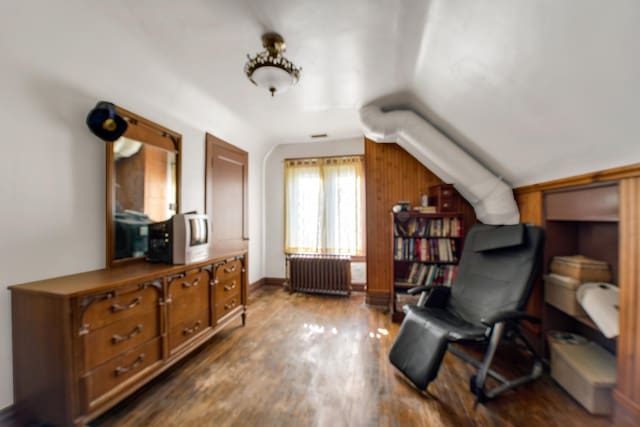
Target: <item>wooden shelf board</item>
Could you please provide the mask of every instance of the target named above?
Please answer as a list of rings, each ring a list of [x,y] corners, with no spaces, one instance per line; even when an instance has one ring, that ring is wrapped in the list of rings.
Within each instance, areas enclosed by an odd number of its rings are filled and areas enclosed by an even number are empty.
[[[589,327],[597,331],[601,331],[598,327],[589,317],[577,315],[578,316],[573,316],[574,318]]]
[[[446,261],[448,262],[440,261],[430,261],[410,260],[400,260],[394,259],[394,262],[411,263],[419,263],[433,265],[456,265],[459,263],[456,261]]]

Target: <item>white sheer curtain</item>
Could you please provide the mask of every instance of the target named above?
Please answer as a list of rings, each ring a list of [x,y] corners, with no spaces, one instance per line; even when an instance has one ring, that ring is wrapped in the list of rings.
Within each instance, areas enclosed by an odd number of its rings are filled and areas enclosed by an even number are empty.
[[[363,158],[359,156],[313,159],[285,160],[285,253],[316,253],[362,255],[364,251],[363,221],[364,217],[364,178]]]

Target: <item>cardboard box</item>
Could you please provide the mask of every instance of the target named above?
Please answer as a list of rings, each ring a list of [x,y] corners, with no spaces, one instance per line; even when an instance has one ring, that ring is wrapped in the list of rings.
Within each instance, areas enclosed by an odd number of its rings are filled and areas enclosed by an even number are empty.
[[[545,301],[548,303],[572,316],[587,316],[587,314],[580,305],[576,297],[576,290],[581,285],[580,281],[571,277],[558,275],[553,273],[544,277],[544,289]]]
[[[553,257],[551,264],[551,272],[556,274],[573,278],[583,282],[611,282],[611,272],[608,264],[605,262],[588,258],[580,255],[574,256],[559,256]]]
[[[551,376],[571,395],[592,414],[605,415],[610,414],[613,408],[612,391],[615,386],[616,378],[616,358],[594,342],[581,342],[573,343],[560,340],[550,339],[551,349]]]

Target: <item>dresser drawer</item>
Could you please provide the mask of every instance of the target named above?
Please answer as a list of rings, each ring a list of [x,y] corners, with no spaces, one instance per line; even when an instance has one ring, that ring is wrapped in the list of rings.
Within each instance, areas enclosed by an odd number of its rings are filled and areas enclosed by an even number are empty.
[[[97,330],[94,330],[82,337],[84,346],[84,363],[85,371],[88,371],[120,354],[125,352],[151,339],[160,335],[160,313],[157,305],[152,309],[147,311],[111,324]]]
[[[169,335],[169,344],[171,352],[178,347],[187,342],[191,339],[196,337],[208,328],[209,324],[209,310],[204,310],[198,315],[172,326]]]
[[[238,276],[225,281],[219,282],[214,285],[215,301],[218,302],[226,300],[232,297],[240,294],[241,288],[241,276]]]
[[[225,300],[216,303],[215,310],[215,317],[217,321],[233,311],[238,307],[242,305],[240,293],[236,295],[231,297]]]
[[[242,272],[242,260],[235,260],[233,261],[227,262],[217,267],[215,273],[215,277],[216,281],[221,282],[229,280],[236,277],[239,277]]]
[[[143,285],[136,285],[116,289],[108,293],[85,297],[80,300],[81,306],[87,307],[82,310],[81,325],[83,332],[89,332],[99,329],[107,325],[115,323],[129,318],[138,316],[142,313],[148,311],[157,310],[161,291],[158,287],[148,284]]]
[[[161,342],[159,338],[155,338],[106,363],[93,371],[85,377],[85,391],[89,409],[96,400],[108,392],[115,391],[116,388],[126,382],[139,378],[144,375],[148,368],[152,367],[155,363],[161,360]]]
[[[205,271],[187,273],[184,277],[177,278],[172,280],[169,285],[169,294],[170,304],[168,304],[169,314],[169,329],[178,324],[184,321],[192,318],[194,313],[199,313],[208,309],[209,299],[209,273]]]

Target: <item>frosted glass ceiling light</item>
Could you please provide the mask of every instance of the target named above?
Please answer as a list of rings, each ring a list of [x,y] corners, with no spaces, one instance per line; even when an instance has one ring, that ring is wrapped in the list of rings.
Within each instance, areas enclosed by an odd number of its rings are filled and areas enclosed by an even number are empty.
[[[244,70],[249,80],[257,86],[267,88],[273,97],[276,92],[280,93],[285,91],[291,86],[297,83],[299,79],[301,68],[296,66],[290,61],[282,55],[285,51],[286,46],[283,37],[276,33],[265,33],[262,37],[263,47],[267,49],[253,56],[247,55],[248,59]]]

